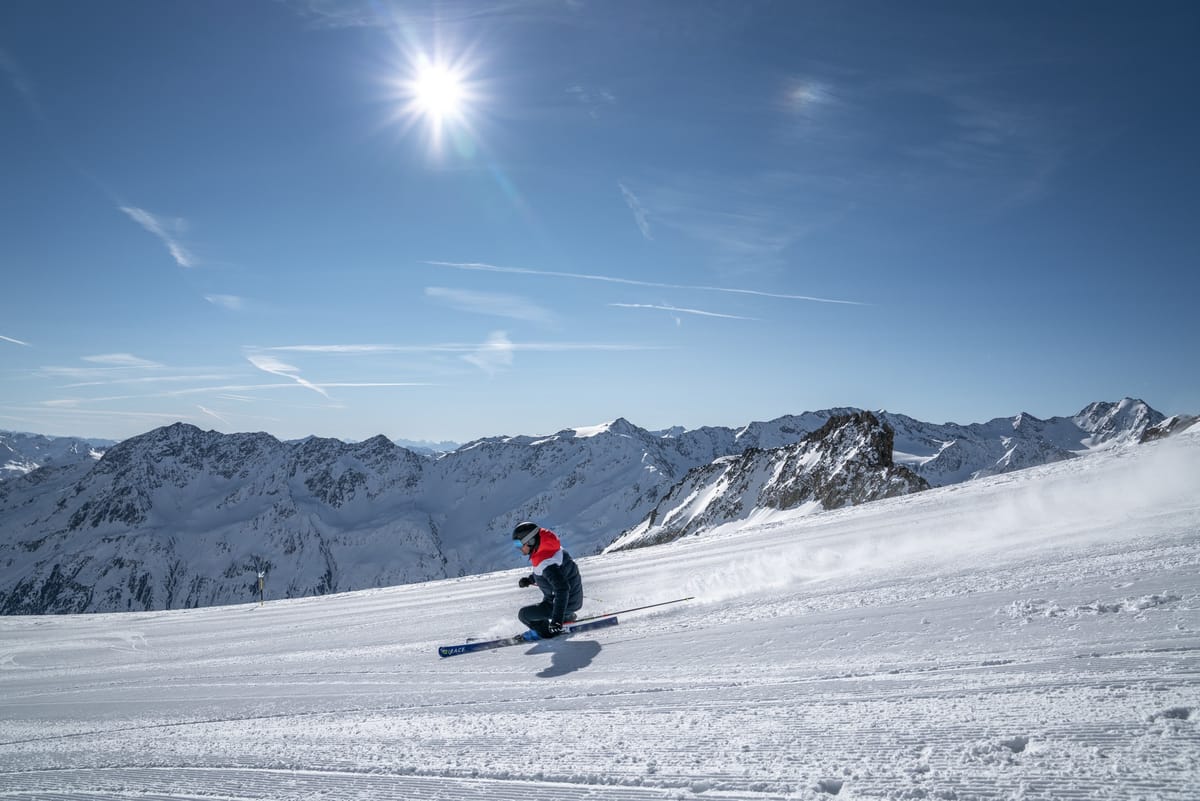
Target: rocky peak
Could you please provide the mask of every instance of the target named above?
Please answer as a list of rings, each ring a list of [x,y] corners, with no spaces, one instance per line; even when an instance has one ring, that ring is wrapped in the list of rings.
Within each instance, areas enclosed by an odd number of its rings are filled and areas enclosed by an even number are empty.
[[[908,468],[894,465],[892,453],[895,432],[871,412],[858,411],[834,415],[796,444],[773,449],[751,449],[740,455],[723,458],[689,472],[639,525],[618,539],[607,550],[621,550],[666,542],[732,522],[745,520],[758,509],[823,511],[921,490],[930,486]]]
[[[1140,443],[1150,442],[1169,437],[1187,430],[1200,421],[1200,417],[1189,415],[1173,415],[1145,429],[1139,440]]]
[[[1042,426],[1045,421],[1027,412],[1021,412],[1012,419],[1011,429],[1016,432],[1035,430]]]
[[[620,436],[633,436],[638,437],[646,433],[643,429],[635,425],[623,417],[619,417],[608,425],[608,432]]]
[[[1091,434],[1093,439],[1109,440],[1116,438],[1126,441],[1138,441],[1147,429],[1162,422],[1165,417],[1140,399],[1127,397],[1117,402],[1096,402],[1088,405],[1074,417],[1074,422],[1082,429]]]
[[[893,454],[895,435],[894,429],[869,411],[835,414],[820,428],[807,435],[802,442],[811,444],[815,442],[831,452],[846,452],[853,448],[861,448],[860,457],[870,464],[882,467],[890,467],[894,465]]]

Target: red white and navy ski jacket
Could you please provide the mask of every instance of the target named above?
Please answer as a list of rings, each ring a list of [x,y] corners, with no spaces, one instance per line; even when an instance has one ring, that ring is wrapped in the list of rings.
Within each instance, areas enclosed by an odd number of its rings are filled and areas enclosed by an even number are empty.
[[[578,611],[583,605],[582,580],[576,564],[562,546],[556,534],[548,529],[542,527],[539,531],[539,543],[537,549],[530,554],[534,580],[544,596],[543,602],[552,606],[550,620],[562,623],[568,613]]]

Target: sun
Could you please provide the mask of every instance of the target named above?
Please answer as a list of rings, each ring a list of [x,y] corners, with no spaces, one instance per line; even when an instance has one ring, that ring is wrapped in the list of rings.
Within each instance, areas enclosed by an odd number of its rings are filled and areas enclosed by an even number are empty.
[[[426,64],[421,67],[411,82],[412,105],[415,112],[435,122],[459,119],[464,115],[467,93],[463,76],[447,66],[436,64]]]
[[[476,117],[482,104],[481,85],[471,61],[464,56],[457,59],[433,57],[424,53],[409,51],[401,68],[396,70],[392,82],[395,105],[394,117],[403,123],[404,128],[419,125],[426,130],[432,150],[440,151],[445,140],[454,142],[456,148],[462,149],[475,138]]]

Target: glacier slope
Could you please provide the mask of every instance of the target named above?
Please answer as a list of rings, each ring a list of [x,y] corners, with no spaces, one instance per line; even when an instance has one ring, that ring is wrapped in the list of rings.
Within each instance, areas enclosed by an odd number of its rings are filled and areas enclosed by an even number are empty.
[[[784,511],[701,538],[582,560],[589,614],[696,594],[692,602],[625,616],[617,628],[573,639],[442,660],[433,651],[441,643],[514,632],[514,608],[535,598],[515,586],[521,568],[452,580],[321,597],[174,612],[0,618],[0,797],[54,799],[150,797],[164,799],[825,799],[1193,799],[1200,782],[1200,433],[1189,432],[1171,439],[805,518]]]

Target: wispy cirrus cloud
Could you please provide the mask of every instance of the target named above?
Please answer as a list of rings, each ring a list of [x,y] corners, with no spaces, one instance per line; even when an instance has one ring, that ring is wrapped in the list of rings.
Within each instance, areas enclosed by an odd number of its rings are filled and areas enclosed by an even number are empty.
[[[834,196],[817,200],[813,192],[825,193],[819,186],[824,179],[787,168],[778,168],[747,174],[696,173],[668,175],[644,181],[638,187],[637,198],[647,217],[654,220],[657,231],[669,230],[697,243],[728,271],[743,273],[774,271],[787,263],[789,250],[814,233],[837,223],[847,214],[847,202]]]
[[[6,336],[0,335],[0,340],[14,344],[27,347],[31,347],[30,343],[17,339]]]
[[[808,120],[815,120],[822,111],[838,102],[833,86],[827,81],[812,76],[793,78],[786,87],[781,105],[785,111]]]
[[[84,386],[123,382],[171,380],[171,374],[163,364],[126,353],[107,353],[80,357],[82,361],[89,362],[92,366],[70,366],[50,365],[38,367],[35,373],[41,377],[53,379],[65,379],[82,383],[70,386]]]
[[[653,240],[646,210],[637,196],[623,183],[618,184],[627,205],[633,214],[636,223],[644,238],[648,240]]]
[[[599,118],[602,108],[615,105],[617,101],[616,95],[607,89],[592,89],[576,83],[568,88],[567,92],[588,110],[589,115],[594,118]]]
[[[610,306],[622,308],[656,310],[717,318],[743,320],[759,320],[757,318],[685,308],[668,305],[621,303],[609,303]]]
[[[68,419],[73,420],[79,417],[91,417],[99,419],[116,419],[139,418],[162,420],[170,422],[194,419],[193,415],[180,412],[130,411],[95,409],[87,409],[82,406],[83,401],[77,400],[49,400],[41,402],[39,406],[20,410],[25,411],[35,411],[39,413],[59,413],[68,415]]]
[[[34,115],[40,120],[45,120],[43,111],[32,81],[19,64],[5,49],[0,48],[0,71],[12,87],[25,101]]]
[[[283,390],[308,389],[316,385],[304,385],[297,383],[241,384],[210,385],[171,390],[133,394],[115,395],[82,399],[66,399],[45,401],[46,404],[76,406],[85,403],[104,403],[117,401],[144,400],[155,398],[178,398],[199,395],[210,395],[227,400],[233,400],[249,402],[257,399],[229,393],[240,393]],[[331,388],[429,387],[433,384],[421,382],[322,382],[318,391]]]
[[[267,373],[286,378],[329,399],[329,394],[322,387],[312,383],[299,375],[299,368],[293,366],[267,355],[252,353],[246,355],[246,359],[255,367]]]
[[[383,4],[369,0],[283,0],[284,5],[289,7],[316,28],[329,29],[360,28],[382,28],[400,30],[407,28],[502,18],[526,18],[533,20],[544,21],[548,13],[555,11],[555,3],[548,4],[542,0],[440,0],[435,4]],[[568,11],[573,3],[569,0],[561,6]]]
[[[407,344],[302,344],[256,348],[260,352],[270,351],[339,356],[388,355],[398,354],[435,356],[456,355],[465,361],[491,374],[512,366],[517,353],[559,353],[648,351],[670,349],[664,346],[627,343],[571,342],[513,342],[506,331],[495,331],[484,342],[436,343],[415,345]],[[381,384],[378,386],[425,386],[425,384]],[[331,387],[337,384],[321,383],[321,387]]]
[[[426,382],[361,381],[333,381],[313,382],[301,376],[299,368],[269,355],[266,351],[277,351],[290,350],[286,347],[276,348],[257,347],[246,354],[246,359],[255,367],[262,371],[294,381],[298,385],[329,398],[328,389],[343,388],[423,387],[432,385]],[[168,394],[191,394],[199,392],[222,393],[233,393],[264,389],[276,389],[291,385],[233,385],[176,391]],[[323,353],[376,352],[373,348],[369,350],[328,350],[318,347],[312,348],[289,348],[296,352]]]
[[[919,160],[948,170],[951,174],[1002,177],[1007,190],[1006,203],[1022,203],[1045,193],[1070,148],[1065,145],[1063,136],[1044,120],[1055,118],[1054,114],[1032,105],[1003,101],[961,90],[947,92],[941,99],[948,107],[942,138],[910,148],[910,154]]]
[[[85,361],[114,367],[127,368],[159,368],[164,365],[126,353],[111,353],[80,357]]]
[[[636,350],[659,349],[641,346],[600,345],[581,343],[514,343],[505,331],[495,331],[482,343],[474,346],[462,356],[463,360],[491,375],[513,366],[516,354],[520,352],[563,352],[585,350]]]
[[[490,293],[439,287],[426,287],[425,292],[426,297],[461,311],[545,324],[552,323],[555,317],[550,311],[524,298],[514,295],[499,293]]]
[[[202,405],[197,404],[197,408],[206,415],[211,416],[227,426],[230,425],[229,421],[216,412]]]
[[[1004,82],[1034,75],[1047,62],[1037,58],[1015,64],[1005,61],[974,68],[951,69],[941,64],[914,64],[871,83],[839,88],[833,107],[842,119],[842,124],[827,127],[828,164],[835,170],[827,175],[824,187],[832,194],[878,197],[887,192],[921,193],[943,197],[954,188],[966,188],[980,200],[999,199],[1001,207],[1026,202],[1049,189],[1056,174],[1072,155],[1096,146],[1095,130],[1081,128],[1076,105],[1050,104],[1036,93],[1004,91]],[[896,114],[917,106],[924,108],[922,125],[897,124]],[[1059,53],[1045,57],[1057,61]]]
[[[211,304],[224,308],[231,311],[242,311],[245,307],[245,300],[239,296],[223,294],[204,295],[204,299]]]
[[[514,359],[514,349],[513,344],[504,331],[497,331],[490,335],[487,341],[478,347],[475,351],[463,356],[464,360],[492,376],[501,370],[512,366]]]
[[[439,343],[423,345],[383,344],[314,344],[265,347],[259,350],[266,351],[336,354],[404,354],[473,353],[483,346],[477,343]],[[513,351],[536,352],[627,351],[664,350],[665,346],[612,343],[543,342],[510,342],[509,346]]]
[[[42,405],[52,408],[71,408],[82,409],[94,404],[118,401],[137,401],[155,398],[168,398],[190,394],[211,394],[215,383],[223,385],[233,380],[235,373],[215,373],[210,369],[176,368],[129,353],[114,352],[83,356],[80,361],[88,362],[90,366],[42,366],[35,371],[35,375],[44,379],[67,382],[57,385],[58,390],[82,391],[79,396],[45,400]],[[124,394],[103,396],[97,393],[96,388],[120,387]],[[189,419],[187,415],[175,415],[179,419]],[[131,413],[132,417],[143,413]]]
[[[198,264],[196,258],[182,243],[179,237],[185,227],[185,223],[180,219],[168,219],[153,214],[141,208],[126,206],[120,206],[120,210],[148,231],[160,239],[178,265],[190,269]]]
[[[98,386],[125,385],[144,385],[178,383],[205,381],[222,381],[232,378],[227,375],[207,374],[179,374],[136,377],[106,377],[101,380],[80,381],[75,383],[66,384],[61,388],[80,388]]]
[[[470,262],[425,261],[427,265],[453,269],[571,279],[612,283],[625,285],[672,289],[727,293],[793,300],[861,306],[870,305],[862,302],[818,297],[805,295],[767,292],[753,289],[696,285],[686,285],[645,281],[601,275],[572,273],[557,271],[542,271],[525,268],[504,267],[485,263]]]

